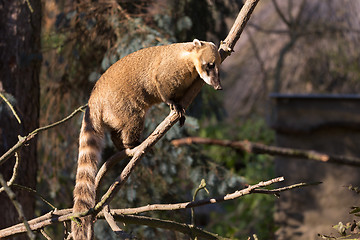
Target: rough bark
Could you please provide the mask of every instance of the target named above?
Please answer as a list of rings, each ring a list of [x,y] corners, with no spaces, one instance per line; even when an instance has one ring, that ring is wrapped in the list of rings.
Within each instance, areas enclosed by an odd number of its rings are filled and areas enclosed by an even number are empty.
[[[23,136],[38,127],[39,111],[39,75],[41,59],[40,44],[41,18],[41,0],[30,0],[28,1],[0,1],[0,92],[10,101],[21,120],[21,124],[18,123],[13,114],[2,100],[0,100],[0,156],[18,141],[18,135]],[[23,147],[20,152],[20,160],[18,176],[15,183],[35,189],[36,183],[37,160],[36,159],[36,139],[33,139],[28,146]],[[14,207],[4,192],[0,193],[0,229],[13,225],[19,222],[18,215]],[[35,201],[34,196],[23,190],[13,188],[17,199],[23,207],[26,218],[31,219],[34,214]],[[14,162],[13,158],[0,166],[0,171],[6,180],[10,179]],[[26,239],[25,234],[16,239]]]

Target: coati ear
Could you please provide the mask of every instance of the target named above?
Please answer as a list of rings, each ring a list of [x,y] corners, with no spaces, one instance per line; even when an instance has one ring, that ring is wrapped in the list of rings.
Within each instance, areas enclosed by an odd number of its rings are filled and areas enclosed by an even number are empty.
[[[194,39],[193,42],[194,46],[197,47],[201,47],[202,43],[197,39]]]

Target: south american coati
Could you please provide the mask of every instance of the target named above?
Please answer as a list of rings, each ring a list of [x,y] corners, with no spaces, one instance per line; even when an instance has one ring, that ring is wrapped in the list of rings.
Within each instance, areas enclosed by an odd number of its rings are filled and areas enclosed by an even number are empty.
[[[95,179],[97,171],[97,164],[100,160],[104,133],[109,131],[112,140],[117,149],[121,150],[137,146],[143,129],[145,114],[152,105],[164,102],[181,114],[180,124],[184,121],[184,109],[179,105],[179,101],[198,76],[215,89],[218,90],[222,89],[219,77],[219,66],[222,60],[214,43],[196,40],[185,43],[177,43],[164,46],[149,47],[135,52],[126,56],[115,63],[102,75],[93,88],[83,120],[79,140],[79,152],[76,179],[76,184],[74,190],[74,212],[82,212],[94,207],[96,198]],[[72,235],[75,240],[93,239],[93,225],[91,216],[80,218],[81,224],[72,221]]]

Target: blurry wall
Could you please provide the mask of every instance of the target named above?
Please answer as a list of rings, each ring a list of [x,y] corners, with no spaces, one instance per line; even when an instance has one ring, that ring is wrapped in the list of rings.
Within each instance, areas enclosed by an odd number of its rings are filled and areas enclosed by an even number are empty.
[[[331,228],[340,221],[344,222],[350,222],[352,216],[348,214],[351,206],[357,206],[358,198],[354,192],[348,190],[347,186],[351,184],[357,186],[360,182],[360,168],[356,167],[326,163],[303,159],[282,158],[275,159],[275,171],[277,176],[284,176],[286,185],[302,182],[311,182],[322,181],[321,185],[313,186],[294,190],[282,193],[276,204],[275,220],[279,226],[276,239],[302,239],[306,240],[319,239],[318,233],[329,235],[335,231]],[[271,124],[276,132],[276,142],[278,146],[284,147],[314,150],[336,155],[355,156],[360,157],[360,95],[293,95],[275,94],[271,95],[272,107]]]

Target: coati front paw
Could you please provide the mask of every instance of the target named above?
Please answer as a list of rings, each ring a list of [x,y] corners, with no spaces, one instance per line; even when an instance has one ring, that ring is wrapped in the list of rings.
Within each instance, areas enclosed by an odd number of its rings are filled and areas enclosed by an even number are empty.
[[[172,104],[168,104],[170,105],[170,109],[176,111],[176,113],[180,115],[180,117],[179,122],[181,128],[184,125],[186,117],[185,116],[185,110],[180,104],[174,103],[170,103]]]

